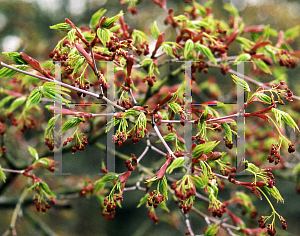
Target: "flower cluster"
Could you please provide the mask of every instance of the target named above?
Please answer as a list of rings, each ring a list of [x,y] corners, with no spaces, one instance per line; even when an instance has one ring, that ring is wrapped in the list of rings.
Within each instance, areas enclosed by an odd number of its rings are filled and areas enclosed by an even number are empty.
[[[109,197],[104,198],[104,202],[103,204],[104,208],[101,215],[105,217],[107,221],[112,220],[114,219],[114,215],[116,214],[117,201],[121,201],[123,200],[123,196],[120,195],[122,194],[115,194],[111,195],[107,196]]]
[[[46,211],[46,210],[51,208],[50,202],[49,204],[45,199],[40,197],[41,196],[37,194],[33,197],[32,201],[36,202],[36,209],[39,213],[41,210],[44,214]],[[49,198],[52,204],[55,205],[55,199],[54,201],[53,197],[51,197]]]
[[[175,182],[171,185],[171,189],[174,189],[176,197],[177,197],[180,202],[179,204],[179,208],[183,210],[184,214],[187,214],[191,209],[193,205],[195,198],[196,192],[196,188],[193,181],[192,180],[188,175],[186,175],[180,180]]]
[[[152,204],[154,208],[158,208],[157,207],[160,203],[164,201],[164,197],[159,191],[155,190],[153,190],[149,195],[147,201],[149,206],[152,206]]]
[[[281,158],[281,155],[280,157],[279,151],[280,149],[278,144],[272,144],[271,151],[267,158],[267,159],[269,162],[270,163],[274,162],[275,159],[275,165],[276,165],[280,162]]]

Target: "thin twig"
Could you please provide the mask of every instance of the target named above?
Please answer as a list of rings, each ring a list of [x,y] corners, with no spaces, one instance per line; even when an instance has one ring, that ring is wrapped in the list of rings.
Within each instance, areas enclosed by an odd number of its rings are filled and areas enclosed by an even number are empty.
[[[18,215],[19,212],[22,204],[28,192],[28,188],[26,187],[25,187],[21,194],[17,204],[14,210],[11,220],[10,226],[5,232],[3,235],[3,236],[7,236],[11,233],[14,236],[18,235],[17,234],[15,227],[16,222]]]
[[[0,62],[1,66],[3,66],[10,69],[29,76],[33,77],[50,82],[54,82],[59,85],[79,92],[84,93],[93,97],[99,98],[99,94],[98,94],[88,91],[78,88],[72,86],[68,84],[55,80],[50,79],[45,77],[33,74],[19,69],[2,62],[1,60]],[[105,100],[108,103],[123,111],[125,111],[125,108],[122,107],[111,101],[104,96],[101,99]]]

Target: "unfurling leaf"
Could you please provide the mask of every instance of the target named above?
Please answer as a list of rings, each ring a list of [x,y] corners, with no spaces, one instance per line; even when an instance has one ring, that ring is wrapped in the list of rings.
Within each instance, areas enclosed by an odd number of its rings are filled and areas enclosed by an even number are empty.
[[[123,15],[123,11],[119,11],[121,12],[117,15],[113,17],[109,18],[106,19],[101,25],[102,28],[111,28],[109,27],[113,26],[114,23]]]
[[[265,62],[261,60],[253,59],[255,64],[263,71],[268,74],[272,75],[272,72],[269,67]]]
[[[194,47],[196,51],[198,51],[205,56],[211,61],[215,64],[217,64],[216,60],[212,52],[207,46],[203,45],[198,42],[196,43],[195,43]]]
[[[244,91],[250,92],[250,88],[247,82],[244,80],[233,74],[231,75],[233,79],[233,80],[236,84],[244,89]]]
[[[3,52],[4,54],[18,64],[23,65],[27,63],[25,61],[21,59],[20,54],[21,53],[15,52]]]
[[[141,198],[139,203],[137,207],[138,208],[142,205],[146,203],[148,199],[149,193],[146,193],[144,197]]]
[[[38,154],[35,148],[34,148],[30,146],[28,146],[28,150],[30,153],[35,159],[36,160],[40,159],[39,158]]]
[[[295,129],[296,127],[299,132],[299,130],[298,126],[291,116],[287,113],[283,111],[279,110],[275,108],[273,108],[270,110],[274,113],[277,123],[278,121],[279,126],[281,126],[281,120],[282,120],[288,125],[295,131]]]
[[[108,29],[104,28],[98,28],[97,33],[97,35],[104,47],[106,47],[106,41],[107,43],[110,39],[111,33]]]
[[[182,157],[180,158],[175,159],[167,169],[166,172],[167,174],[171,174],[175,168],[178,168],[183,166],[185,161],[186,160]]]
[[[5,78],[14,76],[14,75],[19,73],[20,72],[4,67],[0,70],[0,76],[1,78]],[[23,70],[24,70],[29,67],[26,65],[9,65],[11,66],[18,69]]]
[[[50,29],[55,29],[64,31],[68,31],[72,29],[72,26],[70,24],[66,23],[61,23],[54,25],[50,26]]]
[[[151,32],[153,36],[157,41],[158,37],[161,33],[158,28],[156,22],[157,21],[154,21],[152,27],[151,28]]]
[[[201,177],[197,175],[191,175],[190,177],[194,183],[195,187],[198,188],[204,188],[207,184],[207,178],[204,178],[202,177],[203,175]]]
[[[177,138],[176,134],[174,133],[170,133],[164,136],[163,137],[163,138],[166,142],[173,141]],[[162,140],[158,140],[157,143],[160,143],[161,141]]]
[[[258,99],[267,104],[271,104],[271,98],[267,95],[263,93],[257,93],[256,95]]]
[[[244,54],[240,54],[237,58],[236,57],[235,64],[238,64],[243,61],[249,61],[251,59],[251,55],[247,53],[242,53]]]
[[[264,188],[268,193],[268,194],[274,197],[277,201],[277,204],[279,200],[280,202],[284,203],[284,200],[281,195],[279,191],[276,187],[277,186],[272,186],[274,187],[270,188],[265,185],[264,184]]]
[[[70,129],[75,127],[80,124],[80,123],[85,121],[85,119],[80,117],[74,117],[68,120],[63,124],[61,128],[61,132],[62,134],[66,132]]]
[[[39,188],[48,196],[46,197],[56,197],[54,193],[52,192],[47,184],[48,183],[43,182],[39,184]]]
[[[36,105],[40,102],[42,95],[41,90],[42,89],[38,88],[32,91],[27,99],[25,107],[29,110],[30,109],[34,106]]]
[[[0,167],[0,177],[3,181],[4,183],[6,179],[6,177],[2,169],[1,164]]]
[[[22,105],[26,100],[26,97],[24,96],[22,97],[20,97],[14,100],[10,106],[7,110],[6,112],[7,114],[11,113],[16,109]]]
[[[188,39],[185,44],[184,51],[184,57],[187,58],[187,56],[194,48],[194,42],[190,39]]]
[[[161,179],[160,178],[158,185],[159,183],[159,187],[162,194],[167,201],[168,199],[168,193],[167,195],[168,189],[167,180],[165,176]]]
[[[109,173],[104,176],[100,179],[95,182],[94,185],[100,184],[101,183],[112,182],[117,180],[118,178],[118,174],[114,173],[110,172],[112,173]]]
[[[100,9],[95,13],[93,15],[91,18],[90,23],[90,28],[92,28],[92,29],[97,26],[98,22],[99,24],[100,19],[107,10],[102,8]]]
[[[197,158],[202,154],[207,154],[213,150],[219,143],[221,141],[210,141],[212,142],[207,142],[203,144],[198,145],[194,148],[192,152],[192,156],[193,158]]]

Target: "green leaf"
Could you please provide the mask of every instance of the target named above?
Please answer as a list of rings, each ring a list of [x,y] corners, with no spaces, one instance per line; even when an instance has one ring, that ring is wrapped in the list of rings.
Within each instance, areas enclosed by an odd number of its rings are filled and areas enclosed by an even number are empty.
[[[182,111],[182,109],[180,105],[174,102],[167,102],[167,104],[173,112],[177,114],[178,113],[180,112],[178,111]]]
[[[91,29],[95,28],[99,23],[100,19],[107,10],[102,8],[100,9],[95,13],[92,16],[90,21],[90,25],[89,23]]]
[[[6,178],[6,177],[3,171],[2,172],[2,168],[0,164],[0,177],[3,181],[5,184]]]
[[[151,28],[151,32],[154,38],[157,40],[159,35],[161,34],[160,30],[158,29],[156,21],[154,21],[152,27]]]
[[[121,12],[117,15],[113,17],[109,18],[108,18],[102,23],[101,27],[104,28],[111,28],[109,27],[113,26],[114,23],[123,15],[123,11],[119,11]]]
[[[203,188],[207,185],[207,181],[205,180],[208,178],[202,178],[203,174],[201,177],[197,175],[191,175],[190,177],[192,181],[193,181],[196,188]]]
[[[213,150],[219,143],[221,141],[209,141],[211,142],[207,142],[203,144],[197,145],[192,152],[192,158],[198,158],[203,152],[203,154],[207,154]]]
[[[72,62],[74,62],[73,66],[73,70],[72,75],[75,75],[78,71],[85,63],[86,60],[85,59],[83,56],[79,56]]]
[[[168,189],[167,180],[165,176],[163,176],[163,178],[159,180],[159,183],[158,181],[159,187],[161,192],[164,197],[164,199],[168,200],[168,193],[167,195]]]
[[[255,165],[256,164],[248,163],[248,167],[247,170],[251,170],[252,172],[259,173],[260,172],[260,168]]]
[[[195,47],[194,47],[196,51],[198,51],[205,56],[216,65],[217,63],[215,58],[213,54],[210,49],[206,46],[201,44],[198,42],[196,44],[195,42]]]
[[[263,102],[269,104],[271,104],[271,98],[267,95],[263,93],[260,92],[256,94],[257,98]]]
[[[264,184],[264,189],[266,190],[268,194],[274,197],[277,200],[277,204],[279,200],[280,202],[284,203],[284,200],[281,195],[279,191],[276,187],[277,186],[272,186],[274,187],[270,188],[265,185]]]
[[[28,111],[30,109],[39,103],[41,99],[42,95],[41,90],[40,88],[37,88],[32,91],[31,92],[28,98],[27,99],[25,107]]]
[[[204,7],[198,3],[194,1],[193,4],[200,12],[201,16],[204,17],[206,16],[206,11],[205,7]]]
[[[0,77],[5,78],[15,76],[13,75],[20,73],[16,71],[5,67],[3,67],[0,71]],[[24,70],[29,67],[26,65],[9,65],[11,66],[18,69],[23,70]]]
[[[61,118],[61,114],[59,114],[51,118],[48,122],[45,132],[44,136],[47,137],[47,135],[53,128],[54,130],[54,126],[57,121],[60,116]]]
[[[289,29],[284,32],[284,37],[285,41],[287,39],[293,39],[299,36],[300,26],[298,25],[294,27]]]
[[[141,111],[133,108],[131,108],[128,110],[124,113],[123,112],[122,118],[130,116],[136,116],[140,115]]]
[[[167,206],[165,201],[163,201],[157,205],[159,206],[159,207],[168,212],[170,212]]]
[[[253,59],[255,64],[263,71],[268,74],[272,75],[272,73],[269,67],[265,62],[261,60]]]
[[[142,205],[146,203],[148,199],[149,193],[146,193],[144,197],[141,198],[139,203],[137,207],[138,208]]]
[[[80,124],[80,123],[85,121],[85,119],[80,117],[74,117],[68,120],[63,124],[61,128],[61,132],[62,134],[68,131],[68,130],[73,128]]]
[[[61,23],[54,25],[50,26],[50,29],[55,29],[64,31],[68,31],[72,29],[72,26],[70,24],[66,23]]]
[[[132,44],[135,44],[136,41],[140,44],[144,42],[144,41],[148,41],[149,39],[147,35],[142,31],[134,29],[131,35],[132,36],[132,40],[133,40]]]
[[[212,225],[207,228],[205,232],[205,236],[212,236],[217,234],[219,229],[220,225],[219,223],[216,223]]]
[[[6,113],[8,114],[12,112],[19,107],[26,101],[26,97],[25,96],[21,96],[23,97],[20,97],[14,100],[10,106],[7,110]]]
[[[274,114],[277,122],[279,125],[280,127],[281,125],[281,120],[282,120],[288,125],[295,131],[295,129],[296,127],[299,132],[299,130],[298,126],[291,116],[287,113],[283,111],[279,110],[275,108],[272,108],[271,110]]]
[[[225,4],[223,8],[230,13],[235,17],[238,17],[239,15],[239,13],[235,6],[232,4]]]
[[[172,18],[177,21],[187,22],[188,19],[187,18],[185,15],[179,15]]]
[[[106,42],[109,42],[110,41],[110,37],[111,33],[108,29],[104,28],[105,29],[101,28],[98,28],[97,33],[97,35],[104,47],[106,47]]]
[[[174,54],[173,53],[172,47],[170,45],[166,43],[162,43],[161,48],[162,46],[162,50],[166,52],[166,54],[172,56],[170,57],[176,58]]]
[[[179,157],[181,158],[176,158],[168,167],[166,170],[167,175],[168,174],[171,174],[175,168],[178,168],[183,166],[185,161],[184,157]]]
[[[30,190],[28,191],[35,189],[37,186],[38,188],[39,182],[38,181],[27,189]]]
[[[8,96],[7,96],[0,101],[0,109],[6,105],[4,104],[7,104],[10,100],[14,98],[14,97],[10,95]]]
[[[249,86],[247,82],[244,80],[233,74],[230,76],[232,76],[234,83],[236,83],[238,86],[243,87],[244,91],[250,92],[251,91]]]
[[[110,172],[112,173],[109,173],[102,177],[102,178],[98,180],[93,184],[96,184],[110,182],[116,181],[118,178],[118,174],[114,173]]]
[[[177,137],[175,133],[170,133],[164,136],[163,135],[163,139],[167,142],[172,141],[174,141]],[[161,142],[160,138],[156,143],[160,143]]]
[[[62,97],[62,95],[71,96],[63,91],[71,92],[70,91],[70,90],[61,86],[55,86],[55,82],[47,82],[43,84],[42,88],[42,92],[45,97],[53,100],[57,99],[61,100],[61,101],[66,103],[70,103],[70,101]]]
[[[28,150],[33,157],[37,160],[39,159],[38,153],[37,153],[36,149],[30,146],[26,146],[28,147]]]
[[[221,123],[222,128],[225,132],[225,136],[228,141],[232,142],[232,131],[230,127],[227,123]]]
[[[244,54],[240,54],[237,58],[236,57],[235,64],[240,64],[240,62],[245,61],[249,61],[251,59],[251,55],[247,53],[242,53]]]
[[[46,197],[56,197],[54,193],[52,192],[47,184],[48,183],[43,182],[39,184],[39,188],[48,196]]]
[[[187,58],[187,56],[194,48],[194,42],[190,39],[188,39],[185,44],[184,51],[184,57]]]
[[[67,34],[67,38],[70,44],[73,44],[75,42],[76,36],[76,31],[77,30],[74,29],[70,30]]]
[[[105,185],[105,182],[100,183],[94,184],[94,189],[93,193],[96,194],[104,189]]]
[[[3,52],[4,54],[18,64],[21,65],[28,64],[22,60],[19,53],[17,52]]]

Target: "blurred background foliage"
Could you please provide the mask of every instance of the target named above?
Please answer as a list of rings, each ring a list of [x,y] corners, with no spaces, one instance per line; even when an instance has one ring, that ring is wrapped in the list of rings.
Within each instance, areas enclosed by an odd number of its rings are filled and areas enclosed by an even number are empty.
[[[0,0],[0,51],[21,51],[41,61],[49,60],[49,54],[64,34],[55,30],[51,30],[48,26],[63,22],[67,18],[71,19],[77,26],[88,26],[91,15],[100,8],[108,9],[106,16],[114,16],[122,9],[125,13],[125,22],[129,24],[130,28],[141,30],[147,34],[151,35],[150,28],[155,19],[162,32],[166,32],[167,40],[174,40],[175,36],[173,28],[164,25],[163,21],[166,16],[162,9],[150,1],[144,1],[137,6],[138,14],[134,16],[126,12],[127,4],[121,6],[117,0]],[[52,231],[59,235],[98,235],[105,236],[122,235],[126,236],[159,235],[183,235],[186,230],[178,210],[168,213],[158,210],[160,222],[157,226],[148,218],[145,207],[136,208],[140,198],[145,194],[142,192],[130,191],[124,193],[123,209],[117,209],[115,221],[107,222],[101,215],[101,210],[97,199],[76,198],[58,201],[58,206],[50,210],[46,214],[36,213],[34,205],[30,205],[30,198],[25,203],[29,206],[23,211],[24,217],[20,217],[17,222],[17,232],[21,235],[45,235],[39,228],[43,227],[51,235]],[[223,4],[231,2],[235,5],[247,26],[253,25],[268,24],[275,30],[286,30],[300,24],[300,4],[298,0],[215,0],[212,6],[212,11],[216,19],[229,20],[229,13],[223,9]],[[64,157],[63,173],[71,172],[72,176],[55,177],[49,175],[42,178],[51,186],[65,191],[65,185],[70,186],[70,191],[75,188],[82,188],[85,179],[98,174],[101,166],[98,156],[105,156],[104,152],[91,148],[87,148],[86,152]],[[289,233],[279,235],[299,235],[300,227],[299,223],[300,217],[299,195],[295,192],[296,182],[280,179],[275,183],[285,199],[285,205],[279,204],[276,209],[287,219]],[[23,176],[18,176],[4,192],[0,198],[0,202],[10,200],[13,204],[4,206],[0,204],[0,233],[3,233],[9,224],[13,209],[22,188],[25,184]],[[300,96],[299,67],[287,71],[290,87],[296,96]],[[182,0],[167,1],[169,7],[173,7],[175,15],[182,14],[187,4]],[[204,220],[191,212],[192,218],[191,222],[194,230],[197,234],[202,234]],[[265,201],[256,201],[255,205],[262,215],[268,215],[269,207]],[[230,196],[230,192],[224,191],[220,195],[221,200],[227,200]],[[300,38],[290,45],[295,49],[300,49]],[[160,160],[159,155],[153,153],[151,160],[152,162]],[[197,200],[196,205],[200,209],[207,207],[206,203],[201,205],[201,201]],[[26,150],[26,144],[18,143],[19,151]],[[132,145],[126,150],[121,150],[130,156],[133,147]],[[249,222],[248,227],[257,227],[257,220]],[[1,52],[0,59],[8,63],[9,61]],[[150,50],[154,47],[155,42],[151,36]],[[237,47],[230,53],[234,55],[241,50]],[[174,202],[168,206],[172,209],[178,209]],[[260,78],[264,82],[271,81],[270,77]],[[299,114],[295,112],[294,116],[299,125]],[[116,165],[123,165],[123,161],[117,160]],[[137,157],[144,150],[136,150]],[[121,172],[126,170],[117,168],[115,172]],[[206,0],[196,1],[203,4]],[[277,38],[271,38],[274,44]],[[219,71],[214,75],[220,75]]]

